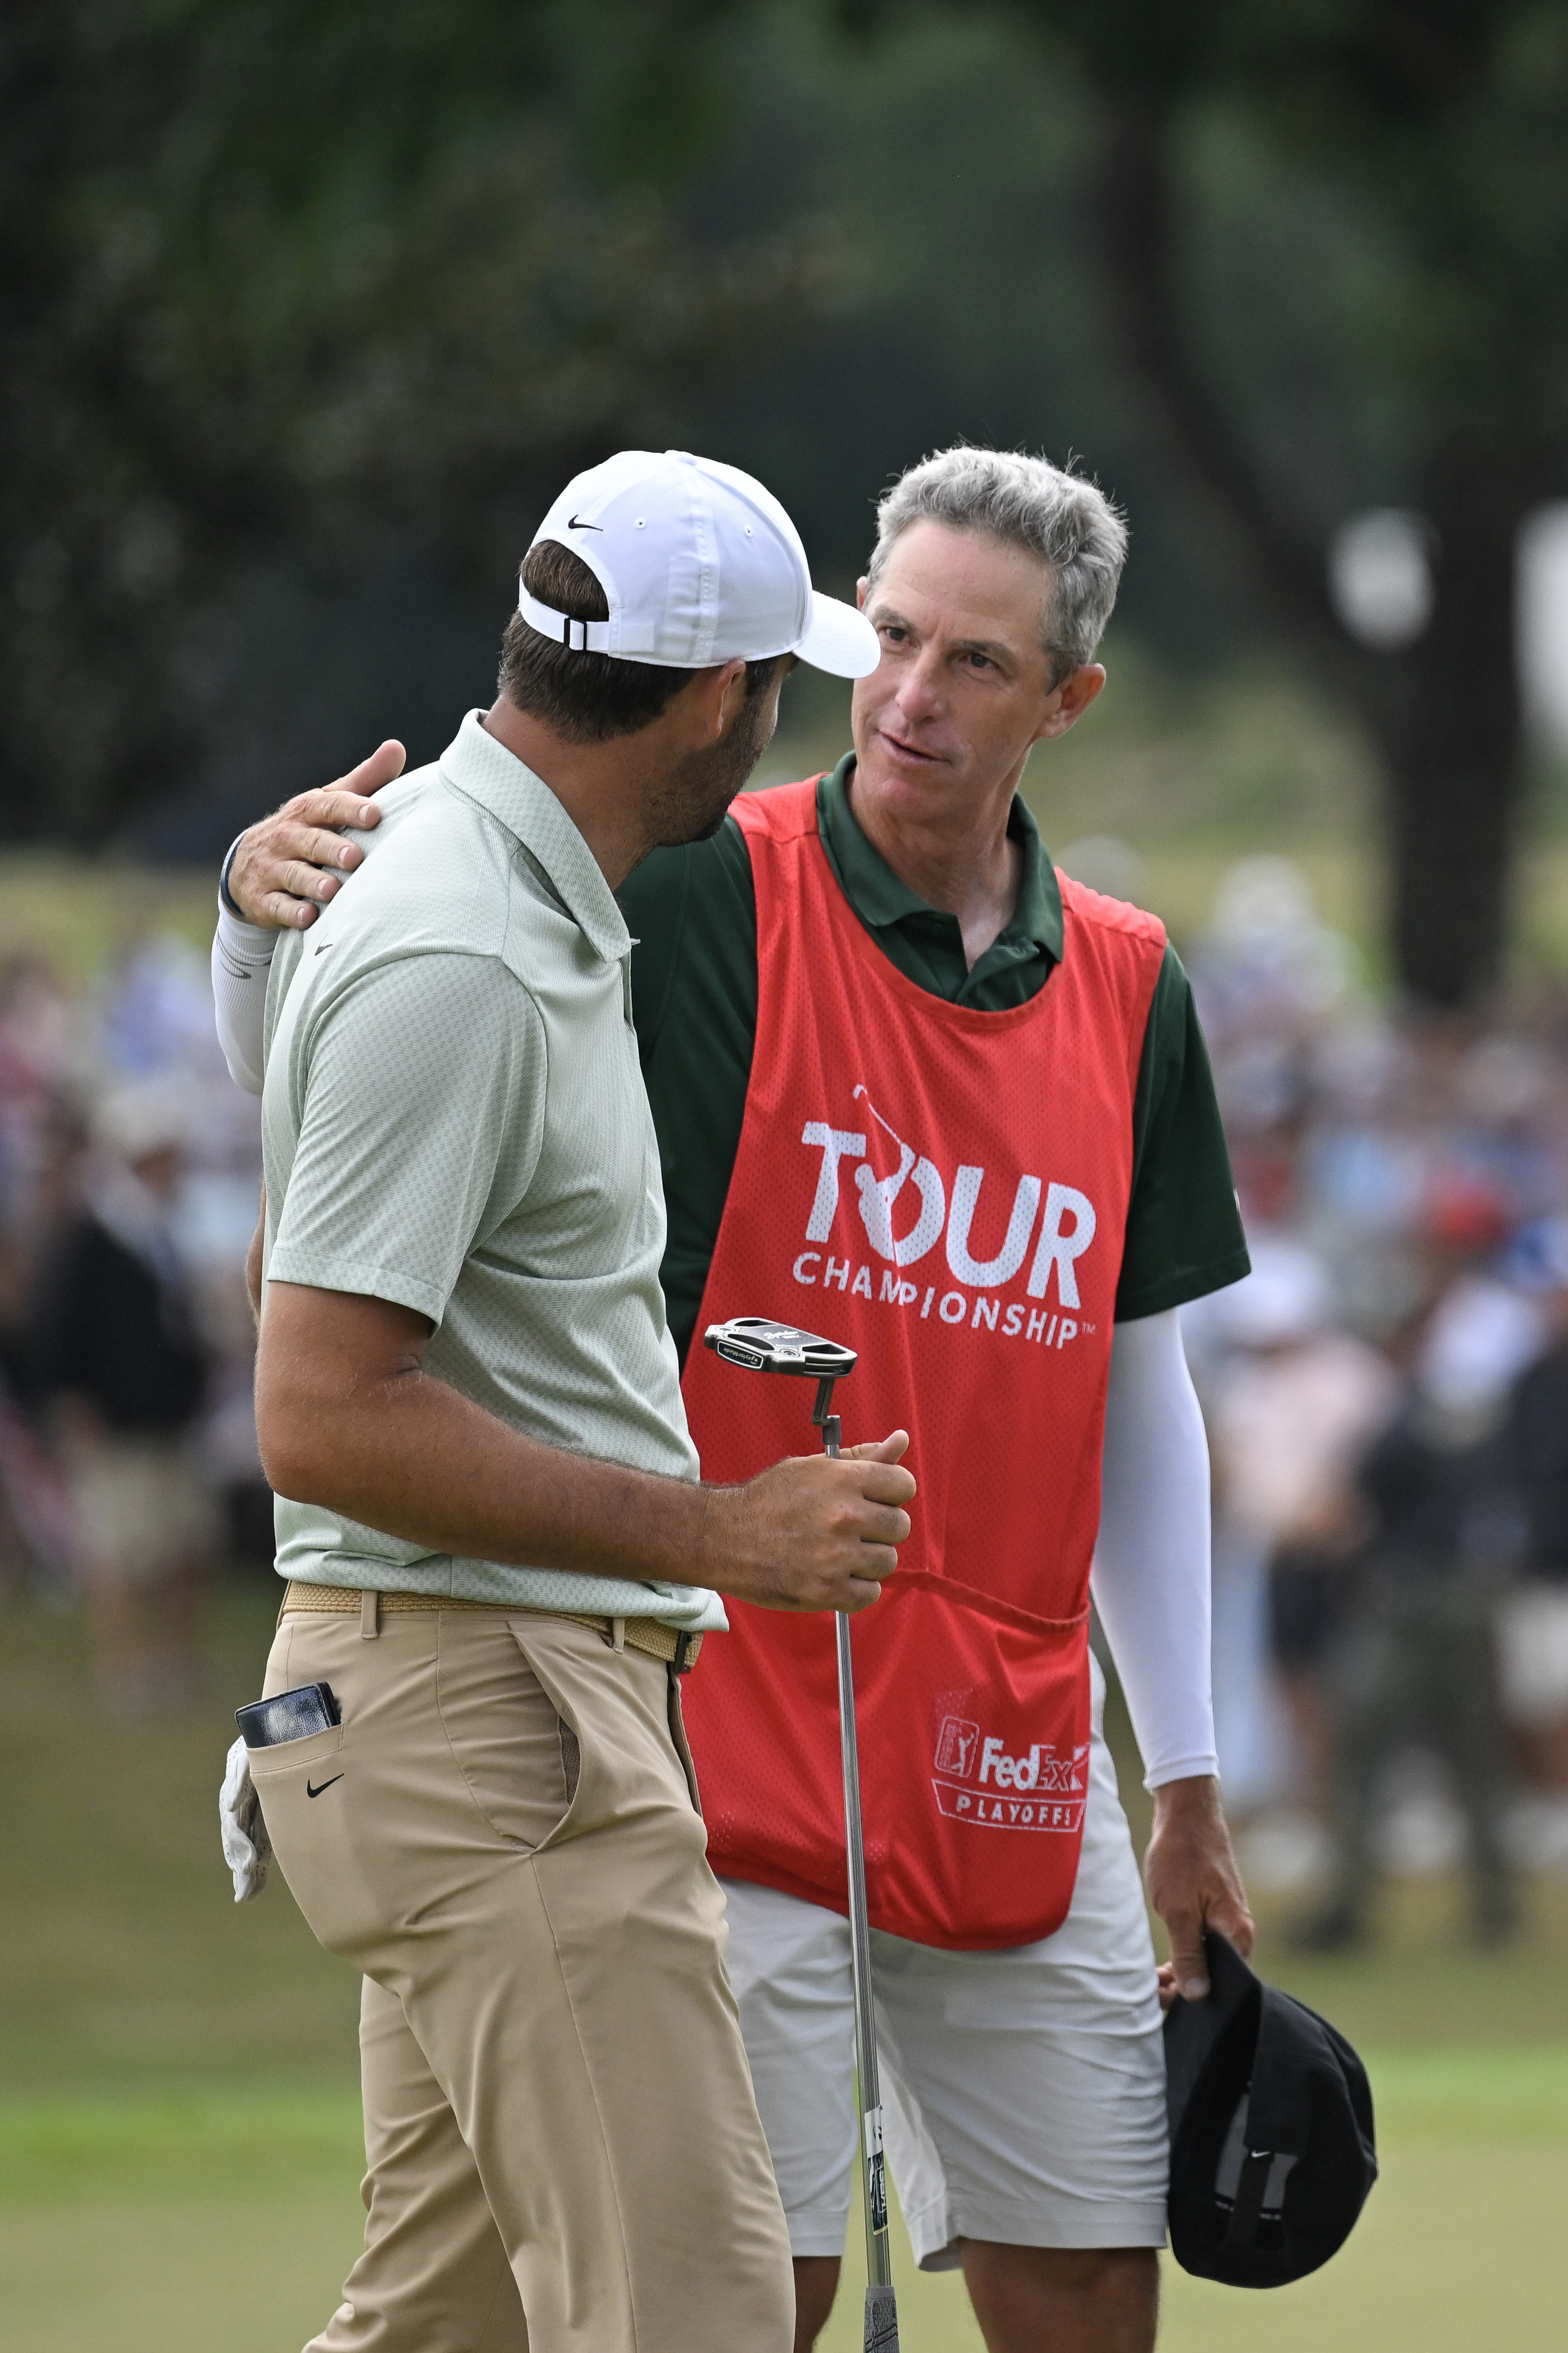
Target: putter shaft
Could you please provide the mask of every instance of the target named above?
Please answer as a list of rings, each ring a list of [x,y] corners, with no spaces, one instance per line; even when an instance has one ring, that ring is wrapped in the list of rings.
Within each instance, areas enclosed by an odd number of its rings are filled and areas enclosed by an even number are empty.
[[[836,1630],[854,1998],[856,2062],[860,2116],[859,2135],[868,2270],[864,2342],[865,2353],[900,2353],[897,2309],[891,2276],[885,2166],[874,2013],[849,1617],[846,1612],[836,1614]],[[839,1454],[840,1425],[837,1415],[821,1415],[826,1452],[835,1459]]]

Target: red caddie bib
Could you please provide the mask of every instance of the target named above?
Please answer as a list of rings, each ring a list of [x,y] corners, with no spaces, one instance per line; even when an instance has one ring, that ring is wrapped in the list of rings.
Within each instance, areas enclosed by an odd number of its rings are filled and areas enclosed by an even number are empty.
[[[949,1004],[908,981],[872,942],[834,881],[817,830],[813,781],[745,796],[733,809],[748,840],[756,892],[760,993],[755,1048],[740,1145],[683,1387],[705,1477],[738,1481],[813,1444],[809,1386],[729,1367],[700,1345],[706,1323],[753,1313],[805,1325],[857,1349],[858,1368],[836,1395],[847,1444],[906,1427],[919,1490],[898,1574],[853,1629],[870,1917],[876,1926],[927,1945],[969,1950],[1031,1942],[1060,1925],[1071,1898],[1081,1838],[1089,1726],[1087,1588],[1099,1517],[1103,1410],[1131,1171],[1133,1092],[1165,935],[1156,919],[1062,878],[1065,961],[1026,1005],[991,1013]],[[731,1633],[710,1639],[683,1696],[715,1870],[847,1910],[833,1628],[827,1616],[793,1616],[727,1600]]]

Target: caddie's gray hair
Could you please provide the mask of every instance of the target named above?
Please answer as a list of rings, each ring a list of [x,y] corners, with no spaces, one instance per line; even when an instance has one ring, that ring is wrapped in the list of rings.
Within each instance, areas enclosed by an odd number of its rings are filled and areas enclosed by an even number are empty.
[[[1091,660],[1112,611],[1129,541],[1125,520],[1095,483],[1037,456],[959,445],[931,456],[904,474],[878,504],[878,538],[868,566],[868,581],[875,584],[897,539],[912,522],[928,518],[955,528],[980,531],[1032,553],[1051,568],[1053,587],[1047,616],[1047,647],[1053,659],[1055,682]]]

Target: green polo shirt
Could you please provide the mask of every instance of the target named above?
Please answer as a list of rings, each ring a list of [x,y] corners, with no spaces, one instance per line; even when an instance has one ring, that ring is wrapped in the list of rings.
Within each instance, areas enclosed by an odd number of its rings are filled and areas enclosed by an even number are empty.
[[[637,944],[632,959],[634,1005],[642,1063],[659,1145],[669,1229],[661,1277],[671,1330],[683,1358],[697,1317],[739,1145],[758,1013],[755,892],[744,835],[731,817],[710,841],[653,853],[622,888],[621,904]],[[1249,1267],[1212,1077],[1186,973],[1168,947],[1148,1018],[1133,1106],[1133,1177],[1116,1305],[1118,1321],[1158,1314],[1240,1279]],[[818,818],[828,862],[852,909],[881,949],[910,981],[947,1001],[994,1011],[1033,998],[1064,959],[1064,930],[1059,886],[1029,811],[1015,797],[1007,828],[1023,851],[1023,874],[1015,917],[971,969],[956,916],[928,905],[898,879],[859,828],[847,787],[855,761],[850,754],[817,786]]]

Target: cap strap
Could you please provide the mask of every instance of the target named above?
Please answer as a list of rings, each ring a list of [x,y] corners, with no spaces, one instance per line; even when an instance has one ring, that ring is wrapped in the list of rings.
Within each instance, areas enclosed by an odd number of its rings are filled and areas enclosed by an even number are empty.
[[[1272,2151],[1248,2150],[1244,2158],[1235,2193],[1225,2244],[1231,2248],[1248,2248],[1255,2242],[1264,2208],[1265,2196],[1276,2158]]]
[[[525,588],[520,588],[518,609],[525,621],[541,635],[572,650],[590,650],[605,653],[613,651],[609,642],[611,625],[608,621],[591,621],[571,617],[537,601]]]

